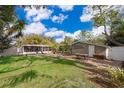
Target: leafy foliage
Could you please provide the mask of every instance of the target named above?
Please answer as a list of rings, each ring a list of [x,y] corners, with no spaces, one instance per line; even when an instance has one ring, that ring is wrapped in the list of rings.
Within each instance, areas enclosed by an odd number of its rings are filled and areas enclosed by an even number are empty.
[[[50,45],[52,47],[56,47],[56,41],[55,43],[54,39],[46,37],[40,35],[34,34],[28,34],[30,35],[25,35],[17,41],[17,46],[19,47],[23,45],[29,44],[33,45],[34,44],[38,45],[41,44],[46,45]]]
[[[78,40],[81,41],[85,42],[92,39],[93,37],[92,33],[88,31],[81,31],[77,37]]]
[[[124,70],[119,68],[111,68],[107,71],[109,71],[109,74],[112,81],[113,82],[117,84],[122,87],[124,87]]]
[[[65,52],[69,52],[70,53],[71,52],[70,47],[70,46],[73,42],[74,40],[71,38],[66,36],[64,39],[64,41],[60,43],[59,50],[60,51]]]
[[[106,43],[106,39],[103,35],[98,35],[100,36],[93,37],[91,40],[90,38],[87,42],[89,43],[96,44],[100,45],[98,44],[103,45],[107,44]]]
[[[113,39],[120,43],[124,44],[124,20],[118,19],[114,21],[113,20],[111,32],[110,36],[113,38],[115,38]],[[115,43],[111,42],[107,39],[107,42],[106,40],[107,45],[112,46],[117,46]]]
[[[0,51],[2,51],[7,48],[10,47],[11,43],[13,39],[14,38],[20,36],[21,32],[21,30],[24,26],[24,22],[17,19],[16,16],[15,11],[14,13],[15,6],[0,6]]]
[[[121,39],[115,39],[115,36],[112,35],[115,33],[117,33],[119,32],[115,30],[117,30],[116,27],[120,26],[124,26],[118,22],[123,20],[122,16],[120,16],[121,14],[117,11],[111,8],[114,6],[109,6],[95,5],[97,6],[93,6],[94,13],[95,12],[97,13],[93,15],[95,16],[93,18],[94,24],[94,26],[100,27],[98,26],[104,26],[104,33],[103,34],[105,35],[108,42],[113,44],[116,45],[124,45],[124,43],[121,41],[119,40]],[[108,34],[107,30],[107,26],[111,27],[110,28],[110,32]],[[117,38],[118,38],[118,35],[116,35]],[[123,29],[119,30],[122,31],[122,30]]]
[[[81,31],[81,33],[77,36],[78,40],[78,41],[82,41],[87,43],[98,44],[104,45],[106,42],[106,40],[104,36],[103,35],[95,36],[94,36],[92,32],[86,31]]]

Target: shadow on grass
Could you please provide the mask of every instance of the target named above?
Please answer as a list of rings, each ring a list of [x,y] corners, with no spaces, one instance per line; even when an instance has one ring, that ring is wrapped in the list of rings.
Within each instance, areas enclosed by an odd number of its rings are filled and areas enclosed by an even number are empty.
[[[28,67],[32,68],[30,67],[32,67],[32,63],[36,61],[44,61],[50,63],[48,62],[52,63],[51,62],[56,64],[60,64],[67,65],[75,66],[82,69],[82,67],[77,65],[77,63],[75,61],[65,59],[58,57],[41,56],[16,56],[18,57],[14,56],[14,58],[12,57],[13,58],[9,57],[4,57],[2,58],[3,62],[2,64],[7,64],[11,63],[15,61],[15,62],[28,60],[28,62],[29,62],[26,66],[13,69],[9,69],[5,68],[0,71],[0,73],[5,73],[14,71]],[[3,85],[1,86],[0,87],[13,87],[22,82],[25,82],[30,81],[38,76],[50,78],[54,78],[52,76],[44,74],[38,75],[36,71],[32,70],[30,71],[26,71],[26,72],[15,76],[7,77],[6,78],[8,79],[4,79],[5,81]],[[62,83],[66,82],[65,86],[68,82],[65,81],[67,80],[59,80],[62,81],[58,84],[54,86],[57,87]],[[71,87],[76,87],[75,84],[76,84],[75,82],[77,81],[73,82],[72,86]],[[69,81],[70,85],[72,81]],[[65,87],[64,85],[60,87]],[[79,64],[81,63],[78,63],[78,65]],[[2,80],[1,78],[0,80]],[[58,80],[57,82],[59,82]],[[71,86],[67,86],[69,87]]]
[[[79,68],[81,67],[76,65],[78,64],[80,64],[83,65],[81,63],[71,60],[66,59],[59,57],[53,57],[49,56],[51,57],[47,56],[45,56],[40,60],[49,61],[50,61],[57,64],[69,65],[79,67]]]
[[[58,57],[45,56],[41,55],[43,56],[8,56],[0,58],[0,64],[8,64],[14,62],[18,62],[27,60],[30,61],[30,65],[29,63],[30,66],[33,62],[38,61],[44,61],[49,62],[49,61],[54,63],[58,63],[68,65],[75,65],[75,61],[73,61],[65,59]]]
[[[0,57],[0,64],[7,64],[13,62],[14,59],[10,56],[5,56],[7,57]]]
[[[3,73],[11,72],[14,71],[25,68],[30,67],[31,68],[33,62],[31,58],[27,57],[26,58],[28,61],[26,65],[25,66],[14,68],[16,67],[12,68],[14,67],[10,67],[8,66],[1,69],[0,70],[0,74]],[[25,57],[21,57],[20,60],[23,61],[24,59],[23,58]],[[18,60],[19,60],[19,59],[18,58]]]
[[[54,77],[48,74],[39,74],[37,71],[33,70],[29,70],[31,71],[27,71],[21,74],[15,76],[11,76],[3,78],[0,79],[0,80],[4,80],[5,81],[3,85],[0,86],[1,88],[8,87],[12,87],[10,88],[14,87],[19,84],[25,82],[29,82],[33,79],[37,78],[38,77],[44,78],[55,79]]]
[[[29,66],[24,66],[22,67],[16,68],[12,68],[6,67],[0,70],[0,74],[3,73],[11,72],[14,71],[28,67]]]
[[[7,82],[0,87],[9,87],[7,86],[13,87],[20,83],[30,81],[35,78],[37,77],[37,72],[35,70],[32,70],[28,71],[24,73],[17,75],[18,76],[7,77]]]
[[[72,77],[68,77],[60,78],[62,77],[57,78],[57,76],[53,82],[52,80],[52,83],[47,87],[52,88],[83,88],[90,87],[94,87],[96,86],[92,84],[87,82],[87,80],[83,80],[77,77],[76,78]]]
[[[0,57],[0,64],[8,64],[20,61],[23,61],[27,59],[27,56],[2,56],[4,57]]]
[[[12,57],[14,56],[10,57],[12,56],[4,57],[1,58],[2,62],[3,63],[0,63],[1,64],[5,64],[9,63],[7,64],[14,62],[18,62],[23,61],[21,62],[26,61],[30,62],[26,65],[28,66],[23,67],[21,67],[14,69],[8,69],[6,68],[1,70],[0,73],[4,73],[14,71],[20,69],[26,68],[27,67],[31,67],[32,63],[39,61],[40,62],[41,61],[45,61],[45,64],[47,61],[48,64],[51,63],[49,64],[53,63],[58,64],[69,65],[77,67],[81,69],[83,69],[82,66],[83,66],[82,63],[77,62],[75,61],[69,60],[59,57],[44,56],[43,55],[41,56],[16,56]],[[78,64],[80,65],[77,65]]]

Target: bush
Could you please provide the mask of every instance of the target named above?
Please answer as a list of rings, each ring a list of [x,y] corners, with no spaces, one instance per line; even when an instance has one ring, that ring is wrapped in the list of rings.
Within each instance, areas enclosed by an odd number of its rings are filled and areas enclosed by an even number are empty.
[[[122,87],[124,87],[124,69],[116,68],[111,68],[108,70],[110,78],[112,82],[117,84],[118,85]]]

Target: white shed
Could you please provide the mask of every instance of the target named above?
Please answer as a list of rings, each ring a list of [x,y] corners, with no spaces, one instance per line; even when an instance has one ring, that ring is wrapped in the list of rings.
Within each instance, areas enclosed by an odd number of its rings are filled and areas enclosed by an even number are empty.
[[[106,50],[107,55],[106,58],[109,59],[115,60],[124,61],[124,46],[120,46],[118,47],[111,47]]]

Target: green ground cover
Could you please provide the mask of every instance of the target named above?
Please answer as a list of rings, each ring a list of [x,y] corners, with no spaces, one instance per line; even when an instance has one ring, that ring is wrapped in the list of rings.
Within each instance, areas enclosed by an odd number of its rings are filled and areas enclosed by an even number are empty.
[[[86,74],[83,69],[84,67],[84,65],[74,61],[63,59],[58,57],[42,56],[8,56],[4,57],[1,57],[0,60],[0,87],[17,87],[21,88],[22,87],[27,87],[34,88],[32,87],[38,88],[36,87],[45,88],[65,88],[69,88],[69,87],[73,88],[78,87],[78,88],[85,87],[95,87],[95,85],[88,80],[86,76]]]

